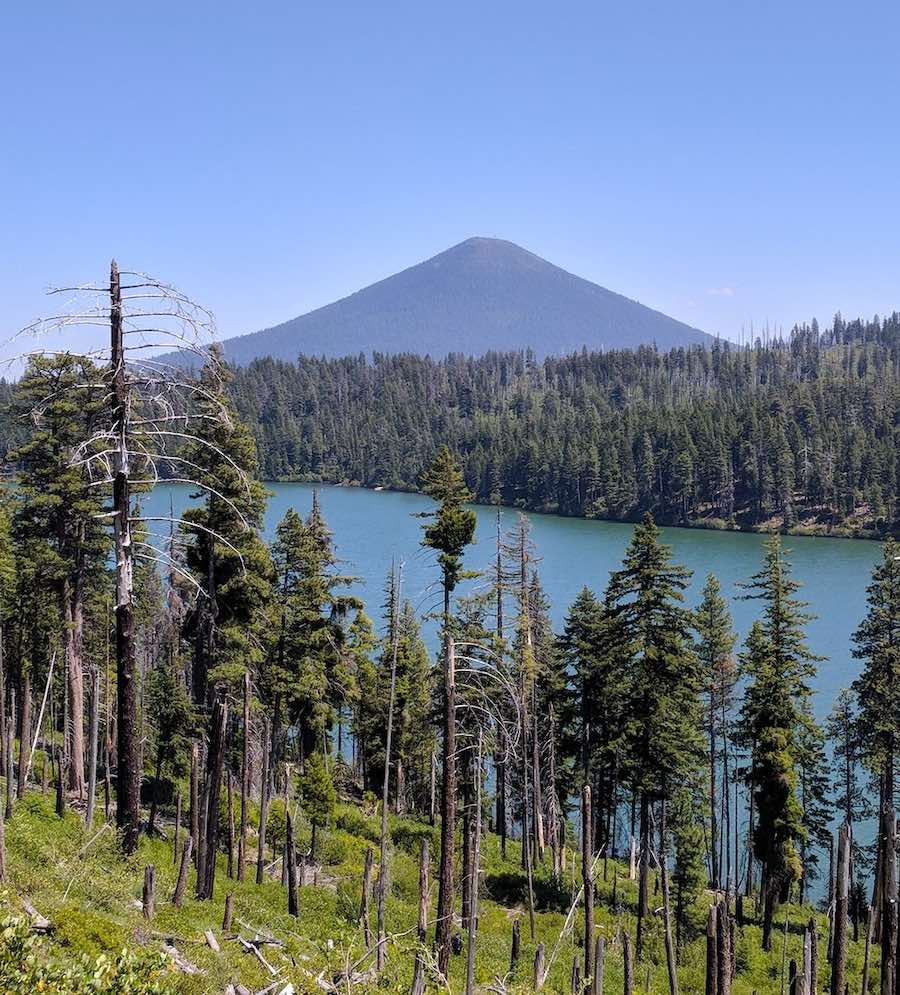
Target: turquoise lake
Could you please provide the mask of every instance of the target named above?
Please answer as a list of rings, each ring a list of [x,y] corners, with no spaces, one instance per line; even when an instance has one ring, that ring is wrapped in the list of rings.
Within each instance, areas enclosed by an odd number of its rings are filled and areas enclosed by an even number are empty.
[[[433,507],[432,501],[420,495],[293,483],[273,483],[265,523],[267,538],[290,506],[305,515],[310,510],[314,488],[318,490],[321,508],[333,535],[342,571],[358,578],[352,589],[366,601],[368,613],[379,624],[385,577],[393,556],[404,564],[404,596],[415,604],[420,616],[436,609],[440,603],[439,574],[433,553],[419,546],[422,520],[414,516]],[[807,627],[811,649],[823,658],[815,685],[815,711],[821,717],[827,714],[837,692],[850,684],[859,671],[859,663],[851,657],[850,636],[865,613],[865,591],[873,567],[881,555],[881,545],[873,541],[790,536],[783,539],[797,580],[803,585],[800,594],[817,617]],[[539,515],[528,515],[540,562],[537,567],[551,604],[554,624],[560,628],[569,605],[584,584],[601,593],[610,571],[618,566],[633,532],[630,525]],[[745,581],[761,567],[763,535],[673,528],[664,530],[665,540],[672,547],[675,560],[695,572],[686,600],[695,605],[708,572],[717,574],[724,594],[731,598],[736,629],[743,641],[759,605],[741,600],[737,583]],[[495,553],[496,509],[477,506],[478,524],[475,543],[465,554],[466,569],[489,570]],[[170,501],[177,514],[189,502],[190,488],[166,484],[143,498],[145,515],[169,516]],[[503,509],[503,529],[514,526],[518,511]],[[461,593],[489,583],[475,580],[460,586]],[[435,645],[435,626],[426,622],[425,631]],[[167,531],[167,524],[160,522],[154,531]]]

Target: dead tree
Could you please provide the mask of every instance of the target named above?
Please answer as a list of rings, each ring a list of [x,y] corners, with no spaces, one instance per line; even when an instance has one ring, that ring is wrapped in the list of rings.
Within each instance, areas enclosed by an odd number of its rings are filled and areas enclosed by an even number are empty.
[[[624,930],[622,936],[623,960],[623,991],[624,995],[633,995],[634,987],[634,976],[633,961],[630,935]]]
[[[705,995],[718,995],[719,986],[718,979],[718,917],[716,905],[712,904],[709,909],[706,932],[706,968]]]
[[[233,778],[230,770],[226,775],[227,821],[227,869],[226,873],[229,878],[234,878],[235,874],[234,862],[235,850],[235,830],[233,796]]]
[[[476,805],[471,875],[469,889],[470,903],[468,927],[466,986],[466,995],[475,995],[475,961],[478,921],[478,887],[479,883],[482,824],[483,745],[482,731],[479,726],[477,742],[475,779],[476,783]]]
[[[286,816],[286,833],[285,854],[287,874],[288,906],[288,913],[296,918],[299,914],[299,908],[297,884],[296,849],[294,838],[292,819],[288,810]]]
[[[582,790],[581,820],[582,824],[582,867],[584,902],[584,978],[591,979],[593,971],[594,905],[593,844],[592,840],[593,826],[591,785],[585,784]]]
[[[154,917],[155,911],[155,869],[154,865],[147,865],[145,868],[142,899],[142,909],[144,918],[150,920]]]
[[[392,588],[394,596],[390,611],[392,627],[391,671],[382,792],[380,855],[377,902],[377,936],[376,967],[379,972],[384,970],[386,959],[386,928],[385,923],[387,888],[389,870],[388,861],[388,813],[393,724],[396,696],[397,668],[400,622],[400,593],[402,582],[402,564],[401,562],[394,584],[394,569],[392,564]]]
[[[520,955],[521,943],[521,920],[517,917],[513,922],[512,929],[509,975],[514,976],[517,968]]]
[[[89,728],[89,753],[88,768],[87,801],[85,813],[85,823],[89,828],[93,823],[97,782],[97,770],[99,739],[100,691],[100,676],[99,669],[95,664],[91,664],[91,708]]]
[[[413,995],[421,995],[425,986],[425,963],[421,947],[425,941],[427,929],[428,901],[428,882],[430,855],[428,839],[423,836],[420,842],[418,918],[417,923],[417,937],[420,947],[416,952],[412,988]],[[371,871],[371,847],[367,851],[367,862]],[[371,945],[366,923],[367,946]]]
[[[195,739],[191,745],[191,760],[189,793],[190,797],[190,834],[193,842],[194,860],[197,861],[198,857],[200,833],[200,817],[199,758],[199,746]]]
[[[240,883],[245,880],[245,872],[250,786],[250,760],[249,753],[250,731],[250,709],[251,687],[249,671],[245,671],[243,682],[243,735],[241,781],[240,816],[240,824],[238,848],[238,857],[237,878]]]
[[[218,812],[224,762],[227,715],[227,704],[220,699],[216,699],[211,720],[211,736],[207,754],[206,787],[204,793],[206,801],[204,814],[203,845],[204,855],[198,866],[198,879],[197,896],[200,900],[213,898],[219,835]]]
[[[191,835],[185,837],[183,848],[182,855],[176,887],[173,894],[172,903],[179,910],[182,906],[187,885],[189,872],[191,864],[194,841]]]
[[[435,941],[438,970],[444,977],[448,976],[455,890],[454,873],[456,803],[456,721],[455,652],[454,641],[447,630],[444,639],[445,664],[444,669],[444,718],[443,755],[441,797],[441,840],[437,918]],[[449,591],[445,592],[445,630],[449,619]]]
[[[850,842],[849,827],[845,824],[840,828],[838,849],[837,870],[833,918],[831,964],[831,995],[843,995],[846,982],[848,917],[849,872],[850,864]]]
[[[717,902],[716,908],[717,916],[717,972],[718,995],[731,995],[732,961],[731,938],[730,918],[727,899]]]
[[[603,937],[598,937],[595,944],[594,967],[591,985],[591,995],[603,995],[604,979],[605,941]]]
[[[256,881],[258,885],[263,883],[264,878],[266,831],[267,813],[269,797],[269,765],[270,749],[269,722],[267,717],[263,719],[262,752],[261,793],[258,838]]]
[[[545,976],[544,973],[545,948],[543,942],[537,945],[534,961],[533,978],[533,989],[537,992],[542,991]]]
[[[881,813],[882,863],[881,870],[882,874],[881,959],[881,995],[895,995],[895,984],[897,972],[898,904],[898,893],[896,839],[896,819],[894,809],[886,805]]]
[[[666,843],[666,803],[664,799],[661,804],[662,815],[660,830],[660,851],[659,862],[663,896],[664,938],[668,978],[671,995],[678,995],[678,983],[676,963],[676,952],[672,932],[668,869],[668,857]],[[726,917],[724,921],[727,929],[727,903],[725,909]],[[730,983],[726,994],[730,995]],[[720,987],[722,983],[720,975]]]
[[[173,864],[177,864],[182,816],[182,796],[180,791],[176,791],[176,810],[175,823],[173,829]]]
[[[363,932],[365,946],[369,949],[372,944],[371,929],[369,919],[369,911],[371,892],[371,886],[374,858],[374,853],[371,846],[366,849],[363,872],[359,918]]]
[[[179,350],[206,365],[215,374],[220,360],[209,348],[215,333],[211,314],[174,289],[144,274],[122,270],[112,261],[108,283],[55,289],[51,294],[70,294],[77,300],[73,310],[36,321],[19,334],[61,333],[73,327],[103,327],[109,330],[109,347],[89,350],[81,358],[99,369],[98,383],[73,385],[73,392],[86,388],[103,389],[107,409],[92,435],[72,453],[73,464],[84,468],[91,486],[108,489],[112,499],[108,517],[112,526],[115,556],[115,606],[117,698],[116,729],[117,808],[116,821],[126,853],[136,850],[140,826],[140,733],[137,708],[138,680],[135,649],[134,572],[136,559],[165,564],[202,592],[201,584],[181,570],[154,540],[149,524],[170,519],[143,516],[137,536],[132,506],[132,488],[157,483],[164,468],[166,477],[218,494],[215,481],[204,467],[175,453],[176,444],[187,442],[215,451],[217,458],[229,458],[197,433],[198,418],[208,417],[196,403],[198,397],[215,400],[191,374],[189,367],[149,358],[148,349]],[[26,772],[30,727],[30,688],[26,683],[22,728],[21,775]],[[43,349],[31,350],[32,355],[72,351]],[[178,521],[185,530],[201,526]],[[232,468],[246,480],[246,473],[236,465]],[[218,534],[214,540],[232,545]]]

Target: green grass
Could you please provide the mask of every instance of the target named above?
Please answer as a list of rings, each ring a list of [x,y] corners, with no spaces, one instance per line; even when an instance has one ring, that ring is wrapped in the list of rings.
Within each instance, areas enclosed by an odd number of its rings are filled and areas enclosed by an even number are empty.
[[[377,849],[377,820],[374,814],[339,805],[333,829],[320,834],[323,863],[318,884],[301,887],[299,919],[287,915],[286,893],[277,879],[257,887],[250,865],[243,885],[226,878],[224,856],[218,865],[214,900],[200,902],[193,898],[193,871],[184,908],[178,911],[169,903],[176,876],[171,840],[142,838],[138,852],[127,860],[120,854],[114,830],[99,821],[88,831],[77,813],[58,819],[51,801],[36,793],[19,803],[6,829],[10,892],[5,903],[16,908],[17,896],[25,896],[56,925],[50,952],[62,960],[129,950],[157,953],[166,935],[203,973],[194,977],[166,971],[166,989],[186,995],[223,992],[226,984],[239,982],[256,992],[272,980],[260,963],[221,933],[224,899],[229,890],[235,893],[235,928],[248,932],[237,920],[269,932],[285,943],[285,948],[265,947],[266,956],[300,992],[322,992],[315,979],[322,972],[327,979],[362,960],[359,971],[370,967],[357,920],[366,847]],[[476,980],[481,988],[508,974],[512,920],[521,917],[522,949],[518,970],[506,983],[510,992],[530,992],[536,944],[544,942],[549,959],[562,929],[571,895],[571,851],[568,876],[561,888],[553,886],[547,867],[536,871],[535,888],[540,900],[534,938],[530,937],[527,912],[519,897],[525,893],[518,845],[510,843],[506,861],[501,858],[498,838],[488,834],[483,845],[484,878],[481,897]],[[399,934],[390,943],[387,969],[383,977],[353,989],[408,992],[417,944],[410,930],[416,920],[419,840],[423,834],[431,840],[432,868],[436,867],[437,836],[432,826],[392,816],[393,855],[387,911],[389,934]],[[780,911],[773,952],[766,954],[759,948],[760,926],[751,922],[738,932],[736,995],[780,992],[784,915],[789,917],[786,961],[801,957],[802,927],[813,910],[790,905]],[[606,993],[622,992],[621,927],[634,934],[635,884],[625,880],[626,868],[610,860],[605,881],[598,871],[597,930],[607,938]],[[652,916],[649,924],[647,954],[635,970],[637,992],[668,992],[660,916]],[[544,989],[549,992],[568,992],[573,956],[582,957],[583,919],[579,911],[570,934],[559,943]],[[706,940],[701,936],[685,946],[679,971],[681,993],[703,992]],[[156,866],[156,916],[148,924],[140,907],[144,865]],[[851,943],[849,976],[851,993],[860,992],[863,942]],[[820,992],[827,984],[826,919],[819,914]],[[465,956],[452,957],[450,986],[453,993],[464,989]],[[213,929],[222,949],[217,955],[202,942],[205,929]],[[876,988],[877,964],[873,964],[869,990]],[[309,828],[300,825],[300,844],[305,845]],[[657,894],[650,905],[662,904]]]

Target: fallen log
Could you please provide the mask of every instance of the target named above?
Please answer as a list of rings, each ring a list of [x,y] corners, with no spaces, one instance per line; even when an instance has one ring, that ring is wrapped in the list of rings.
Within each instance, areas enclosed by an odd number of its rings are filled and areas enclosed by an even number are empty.
[[[186,958],[177,948],[168,944],[163,944],[163,952],[170,958],[181,973],[191,975],[195,975],[200,973],[200,969]]]
[[[39,913],[30,901],[26,898],[22,898],[22,905],[31,922],[31,928],[32,932],[41,933],[52,933],[54,929],[53,923],[48,919]]]
[[[238,937],[239,942],[247,953],[252,953],[274,978],[279,972],[269,963],[261,952],[258,945],[251,942],[242,937]]]

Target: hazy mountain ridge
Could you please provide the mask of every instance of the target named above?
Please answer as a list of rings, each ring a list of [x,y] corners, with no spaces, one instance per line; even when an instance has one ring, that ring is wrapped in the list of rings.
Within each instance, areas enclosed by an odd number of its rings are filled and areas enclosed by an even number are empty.
[[[379,352],[443,356],[450,352],[479,355],[492,350],[503,351],[531,348],[539,355],[570,353],[586,346],[591,349],[629,348],[654,343],[662,350],[681,345],[712,343],[712,336],[632,300],[575,275],[508,241],[473,237],[429,259],[323,307],[270,328],[224,341],[225,357],[241,366],[262,355],[291,361],[301,354],[333,356]]]

